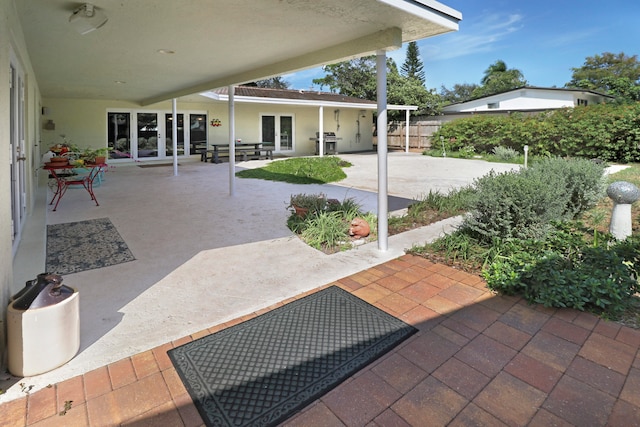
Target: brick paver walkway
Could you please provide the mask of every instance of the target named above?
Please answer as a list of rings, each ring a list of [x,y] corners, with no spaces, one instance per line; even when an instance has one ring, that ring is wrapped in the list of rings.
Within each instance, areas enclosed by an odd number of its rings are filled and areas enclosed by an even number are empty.
[[[517,298],[491,295],[480,278],[418,257],[408,255],[332,283],[416,326],[420,331],[386,355],[349,379],[285,423],[289,426],[569,426],[640,426],[640,331],[602,320],[592,315],[567,309],[558,310],[529,305]],[[171,348],[258,315],[264,310],[117,362],[1,405],[0,426],[202,426],[203,422],[169,360],[166,351]]]

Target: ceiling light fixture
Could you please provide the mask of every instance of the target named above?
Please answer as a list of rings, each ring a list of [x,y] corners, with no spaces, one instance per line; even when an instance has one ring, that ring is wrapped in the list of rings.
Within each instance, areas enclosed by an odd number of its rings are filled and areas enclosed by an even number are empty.
[[[162,54],[174,54],[175,52],[175,51],[168,49],[159,49],[157,52],[157,53]]]
[[[74,10],[70,17],[69,21],[77,32],[83,35],[93,31],[103,26],[108,20],[107,16],[99,10],[94,7],[96,6],[86,3]]]

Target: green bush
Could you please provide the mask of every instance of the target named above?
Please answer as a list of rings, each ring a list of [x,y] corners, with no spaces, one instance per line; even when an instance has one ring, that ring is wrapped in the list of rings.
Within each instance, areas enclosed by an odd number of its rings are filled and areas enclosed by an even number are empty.
[[[566,205],[564,182],[557,176],[546,177],[539,174],[530,173],[525,176],[522,172],[515,171],[499,174],[493,172],[475,181],[477,191],[470,215],[463,221],[463,228],[481,242],[490,243],[495,239],[541,237],[545,235],[549,228],[549,222],[561,218]]]
[[[550,222],[555,221],[572,219],[595,204],[604,194],[603,168],[593,162],[582,160],[567,160],[556,158],[539,162],[529,168],[500,174],[493,172],[475,181],[476,193],[470,215],[463,221],[463,228],[481,242],[490,243],[496,239],[512,239],[543,238],[550,229]]]
[[[307,201],[310,208],[308,213],[303,217],[292,211],[287,220],[287,225],[290,230],[299,235],[302,240],[309,245],[319,250],[326,250],[330,251],[350,248],[350,238],[348,232],[351,221],[357,216],[364,217],[371,227],[371,232],[374,232],[375,215],[364,214],[360,205],[352,198],[347,198],[341,201],[334,199],[328,199],[323,193],[318,194],[301,194],[292,196],[292,200]]]
[[[522,153],[524,145],[528,145],[531,156],[575,156],[589,159],[598,158],[605,161],[620,162],[636,162],[640,160],[640,103],[625,105],[602,104],[575,108],[566,108],[531,116],[516,114],[501,116],[477,115],[445,123],[432,137],[432,141],[439,141],[443,137],[447,151],[457,151],[466,146],[473,146],[476,153],[490,153],[496,146],[514,149]]]
[[[525,174],[531,170],[535,171],[543,176],[549,176],[554,175],[559,177],[564,180],[567,200],[564,215],[572,220],[587,210],[593,207],[605,196],[606,186],[606,181],[604,173],[604,165],[590,160],[582,159],[574,159],[566,160],[555,158],[548,158],[535,163]]]
[[[597,246],[585,239],[585,235],[578,231],[560,225],[544,240],[514,240],[504,247],[501,255],[494,258],[488,268],[482,272],[489,288],[502,293],[512,295],[522,294],[529,303],[539,303],[549,307],[562,307],[603,312],[615,317],[625,309],[639,290],[637,265],[640,255],[640,241],[631,238],[623,242],[614,242],[609,235],[608,240]]]
[[[513,162],[519,159],[520,154],[513,148],[507,147],[495,146],[492,151],[493,155],[499,160],[505,162]]]

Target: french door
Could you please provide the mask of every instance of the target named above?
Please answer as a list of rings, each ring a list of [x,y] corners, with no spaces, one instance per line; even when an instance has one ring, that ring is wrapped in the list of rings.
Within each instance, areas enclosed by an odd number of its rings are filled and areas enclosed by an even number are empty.
[[[135,135],[137,158],[158,158],[163,151],[164,145],[160,140],[162,135],[159,123],[159,117],[160,113],[156,112],[138,112],[136,115],[136,133]]]
[[[173,157],[173,114],[161,111],[112,111],[107,113],[107,143],[110,150],[110,159],[121,159],[128,158],[148,160],[168,158]],[[178,156],[198,154],[202,148],[206,148],[207,142],[207,113],[177,113],[177,126],[176,151]]]
[[[13,254],[16,253],[25,219],[26,209],[26,175],[25,162],[26,158],[25,143],[25,121],[24,74],[13,57],[10,63],[10,74],[9,78],[10,88],[9,100],[10,104],[9,108],[10,118],[9,128],[10,134],[9,142],[10,148],[11,206],[12,246]]]
[[[276,152],[294,151],[294,135],[293,131],[294,127],[294,115],[278,114],[261,114],[260,140],[265,145],[273,145]]]

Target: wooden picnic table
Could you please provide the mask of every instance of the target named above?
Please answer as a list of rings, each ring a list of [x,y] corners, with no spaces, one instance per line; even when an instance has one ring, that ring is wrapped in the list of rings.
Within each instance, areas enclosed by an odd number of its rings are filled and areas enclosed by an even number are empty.
[[[250,155],[253,158],[262,158],[273,159],[273,147],[264,147],[262,142],[239,142],[235,144],[235,153],[236,157],[241,156],[243,161],[248,160]],[[228,157],[230,153],[230,144],[226,143],[209,144],[213,148],[202,150],[201,153],[201,161],[206,162],[210,157],[212,163],[221,163],[220,157]]]

